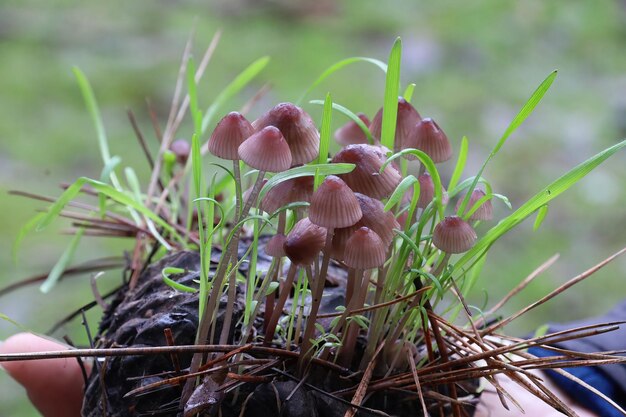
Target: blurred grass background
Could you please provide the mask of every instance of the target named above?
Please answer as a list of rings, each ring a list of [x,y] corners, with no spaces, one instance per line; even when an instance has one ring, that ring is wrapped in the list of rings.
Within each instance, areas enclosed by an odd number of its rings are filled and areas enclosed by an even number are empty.
[[[59,184],[83,175],[98,178],[101,168],[94,130],[70,69],[77,64],[89,77],[101,107],[112,150],[145,179],[148,171],[126,116],[126,109],[133,109],[146,136],[152,137],[146,106],[148,97],[164,125],[183,47],[195,21],[196,55],[200,56],[216,30],[223,29],[223,37],[201,85],[201,103],[206,106],[220,89],[253,60],[267,54],[273,59],[262,75],[220,114],[239,107],[265,83],[272,83],[272,90],[251,112],[252,119],[278,101],[295,100],[328,65],[348,56],[368,56],[384,60],[396,35],[404,38],[402,84],[417,83],[413,102],[422,115],[436,118],[457,148],[463,134],[470,138],[470,158],[466,175],[474,173],[524,101],[551,70],[560,69],[558,79],[536,112],[514,136],[485,172],[497,192],[507,195],[515,207],[561,173],[626,136],[626,5],[624,1],[567,2],[477,0],[472,3],[357,0],[334,1],[274,0],[122,2],[6,1],[0,5],[0,286],[49,270],[70,240],[59,233],[66,225],[61,222],[41,233],[27,236],[16,265],[11,258],[11,246],[21,226],[45,205],[6,194],[13,188],[53,196],[60,194]],[[626,241],[626,171],[623,151],[553,203],[543,227],[535,233],[529,221],[493,248],[472,301],[481,307],[487,290],[492,304],[550,255],[562,253],[559,262],[503,309],[509,314],[621,248]],[[621,259],[510,327],[509,332],[522,335],[548,320],[563,321],[604,312],[611,304],[625,296],[626,259]],[[92,299],[87,277],[67,279],[46,296],[31,287],[0,299],[0,311],[32,331],[45,332],[61,317]],[[321,98],[330,90],[334,101],[372,116],[382,103],[384,79],[380,70],[364,64],[351,66],[322,83],[308,98]],[[0,415],[25,416],[33,413],[20,390],[0,372]],[[117,255],[131,248],[129,241],[83,239],[74,263],[97,256]],[[79,321],[60,331],[82,344],[86,339]],[[108,272],[102,280],[101,293],[120,282],[119,272]],[[0,338],[4,339],[19,329],[0,320]],[[313,117],[319,120],[320,108],[306,104]],[[90,312],[94,332],[99,311]],[[346,119],[334,114],[336,128]],[[506,216],[506,209],[498,206],[497,215]]]

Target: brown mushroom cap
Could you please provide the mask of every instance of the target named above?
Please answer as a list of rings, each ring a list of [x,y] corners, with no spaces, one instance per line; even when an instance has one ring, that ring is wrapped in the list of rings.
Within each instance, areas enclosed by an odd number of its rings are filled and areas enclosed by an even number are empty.
[[[347,186],[345,182],[338,177],[333,175],[329,175],[314,193],[311,200],[311,204],[309,208],[309,217],[312,223],[328,228],[339,228],[351,226],[357,222],[362,216],[361,208],[357,199],[352,190]]]
[[[244,116],[237,112],[231,112],[220,120],[212,134],[208,143],[208,148],[210,153],[223,159],[230,160],[239,160],[238,147],[255,132],[252,126]]]
[[[413,133],[405,143],[407,148],[413,148],[421,150],[430,156],[434,163],[444,162],[450,159],[452,155],[452,148],[447,137],[435,121],[430,118],[425,118],[416,124]]]
[[[347,146],[337,153],[332,160],[333,163],[352,163],[356,165],[354,170],[348,173],[338,175],[352,190],[379,199],[387,197],[393,192],[401,180],[401,174],[390,164],[386,166],[382,173],[379,173],[380,169],[385,161],[386,157],[379,147],[365,144],[356,144]]]
[[[370,229],[366,227],[361,227],[353,233],[347,242],[344,255],[344,263],[351,268],[360,269],[367,269],[376,268],[384,264],[386,257],[386,248],[380,237]]]
[[[457,216],[450,216],[444,218],[441,222],[437,224],[434,230],[432,240],[433,244],[439,249],[444,252],[454,254],[466,252],[476,243],[477,236],[473,228],[466,222]]]
[[[493,217],[493,205],[491,200],[486,200],[468,219],[472,221],[485,220],[491,220]],[[475,189],[471,195],[468,203],[463,214],[467,213],[481,198],[485,197],[485,192],[479,189]],[[455,209],[457,212],[465,197],[465,193],[457,202]]]
[[[396,124],[396,129],[394,141],[394,153],[411,146],[406,146],[405,141],[412,136],[415,125],[421,120],[421,117],[414,107],[402,97],[399,97]],[[383,108],[380,108],[373,119],[370,125],[370,131],[373,136],[379,143],[381,139],[382,123]]]
[[[325,245],[327,229],[312,223],[308,218],[304,218],[296,223],[293,228],[288,234],[283,246],[286,255],[294,264],[303,265],[311,264],[318,257],[320,252]]]
[[[177,162],[181,165],[185,165],[191,152],[191,147],[188,141],[184,139],[178,139],[171,143],[169,149],[176,157]]]
[[[342,145],[345,146],[352,144],[367,144],[368,140],[366,135],[356,122],[350,120],[336,131],[334,136],[337,142]],[[370,126],[370,120],[366,115],[362,113],[358,113],[357,115],[359,118],[366,126]]]
[[[331,248],[331,258],[332,258],[338,261],[343,261],[346,247],[347,243],[349,239],[356,230],[363,226],[359,221],[354,225],[343,228],[338,228],[334,230]]]
[[[287,239],[284,234],[277,234],[270,239],[265,246],[264,250],[266,254],[272,257],[280,258],[286,256],[283,246]]]
[[[261,204],[261,208],[268,213],[273,213],[283,206],[293,202],[310,202],[313,193],[314,177],[312,176],[305,176],[284,181],[269,190],[263,199]]]
[[[383,203],[378,200],[359,193],[355,193],[360,205],[363,215],[357,224],[363,226],[367,227],[376,233],[382,240],[386,248],[388,248],[394,237],[394,229],[399,229],[400,225],[396,220],[392,211],[385,212]]]
[[[291,153],[288,145],[280,131],[275,127],[269,126],[255,133],[242,143],[239,148],[239,156],[246,164],[261,171],[270,172],[279,172],[284,171],[290,168],[292,161]]]
[[[319,133],[313,121],[309,115],[299,107],[291,103],[280,103],[251,124],[257,132],[268,126],[274,126],[280,130],[288,144],[292,154],[292,164],[305,164],[315,159],[319,153],[320,138]]]

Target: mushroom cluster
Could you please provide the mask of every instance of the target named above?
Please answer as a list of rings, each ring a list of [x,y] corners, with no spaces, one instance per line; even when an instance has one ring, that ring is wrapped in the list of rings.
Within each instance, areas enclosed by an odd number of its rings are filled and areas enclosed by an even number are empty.
[[[330,159],[330,163],[354,163],[352,172],[327,176],[315,190],[312,175],[289,178],[268,189],[261,200],[257,201],[267,173],[279,173],[317,159],[320,147],[320,134],[311,117],[301,108],[291,103],[280,103],[251,123],[241,114],[232,112],[219,121],[208,143],[209,153],[223,159],[232,160],[239,192],[235,194],[237,222],[243,220],[253,208],[277,218],[276,233],[265,246],[265,252],[279,265],[271,277],[278,292],[271,291],[265,300],[265,345],[274,341],[277,326],[299,270],[305,273],[311,293],[310,306],[301,339],[300,349],[303,360],[311,356],[320,304],[324,291],[329,263],[336,262],[349,272],[345,290],[345,308],[331,330],[343,340],[337,357],[343,365],[350,366],[360,328],[351,317],[354,312],[383,300],[385,266],[394,252],[394,241],[401,224],[410,226],[420,220],[417,211],[422,212],[431,206],[436,194],[443,195],[442,203],[446,206],[448,197],[444,188],[437,194],[432,177],[420,163],[417,178],[419,194],[411,220],[407,218],[407,207],[413,198],[413,188],[409,189],[398,204],[385,210],[385,204],[403,179],[402,170],[395,163],[385,163],[392,153],[381,145],[382,107],[370,122],[366,114],[358,113],[359,123],[351,120],[335,132],[335,139],[341,147]],[[412,148],[426,153],[435,164],[451,159],[452,151],[448,138],[434,120],[422,117],[408,100],[399,97],[393,153]],[[416,245],[432,245],[446,255],[464,252],[471,248],[477,237],[470,221],[489,220],[492,214],[490,197],[480,190],[473,190],[462,214],[441,218],[434,228],[431,239],[415,241]],[[240,161],[248,167],[258,171],[255,182],[247,192],[241,193]],[[290,265],[283,281],[281,262]],[[284,207],[297,202],[303,203],[287,211]],[[417,159],[408,152],[405,159],[409,161]],[[428,268],[436,266],[423,264],[417,267]],[[460,208],[462,197],[457,204],[456,211]]]

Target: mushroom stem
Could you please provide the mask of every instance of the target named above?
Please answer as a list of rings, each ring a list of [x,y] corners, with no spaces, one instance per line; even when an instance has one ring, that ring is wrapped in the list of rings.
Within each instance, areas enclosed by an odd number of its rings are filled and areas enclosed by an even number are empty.
[[[256,201],[262,185],[263,183],[263,179],[265,175],[265,171],[259,171],[257,178],[250,194],[248,198],[245,202],[245,204],[240,216],[238,218],[238,222],[245,218],[245,217]]]
[[[228,340],[234,307],[234,303],[236,296],[236,273],[230,273],[229,278],[227,304],[221,333],[219,341],[220,344],[226,344]],[[241,176],[239,160],[233,160],[233,169],[235,180],[235,218],[240,219],[242,215],[240,212],[241,204]],[[234,260],[235,264],[238,258],[239,231],[233,237],[233,241],[229,246],[228,260],[226,262],[227,265]]]
[[[338,355],[338,361],[340,365],[347,367],[351,364],[359,329],[357,323],[351,320],[343,334],[343,342]],[[355,310],[363,306],[365,297],[367,290],[363,288],[366,284],[364,284],[363,271],[362,269],[354,269],[350,269],[353,273],[353,281],[354,285],[353,292],[350,296],[350,302],[346,304],[345,315],[341,315],[344,320]],[[343,322],[338,324],[338,326],[344,326]]]
[[[266,334],[267,331],[267,325],[273,314],[274,307],[275,297],[276,292],[273,292],[266,297],[265,302],[264,324],[263,329]],[[286,211],[284,210],[279,213],[278,217],[277,234],[283,234],[283,236],[285,232],[286,220]],[[278,280],[278,277],[281,270],[282,263],[280,258],[276,258],[277,265],[275,269],[271,271],[271,281],[269,282],[274,282]]]
[[[312,303],[310,312],[307,318],[299,359],[298,367],[301,373],[304,371],[304,367],[309,363],[308,359],[314,354],[310,351],[312,344],[311,339],[314,335],[315,325],[320,305],[330,259],[330,254],[332,250],[332,240],[334,233],[334,228],[327,228],[326,242],[323,252],[322,264],[316,279],[313,284],[312,293]]]
[[[276,305],[273,311],[273,313],[267,325],[267,329],[265,334],[264,345],[268,345],[272,342],[276,327],[281,314],[294,282],[297,270],[297,264],[291,263],[285,283],[281,291]]]

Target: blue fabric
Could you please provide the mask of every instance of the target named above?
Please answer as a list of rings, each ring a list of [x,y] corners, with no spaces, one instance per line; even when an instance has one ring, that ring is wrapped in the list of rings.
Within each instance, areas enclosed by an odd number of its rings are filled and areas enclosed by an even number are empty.
[[[623,417],[622,414],[604,400],[584,387],[552,370],[545,370],[549,377],[565,392],[578,403],[599,415],[601,417]],[[597,389],[608,397],[614,400],[618,400],[617,396],[619,392],[619,388],[600,370],[596,367],[575,367],[573,368],[563,368],[563,370],[578,378]],[[537,347],[533,347],[528,350],[530,354],[540,357],[554,356],[555,353],[547,349]]]

